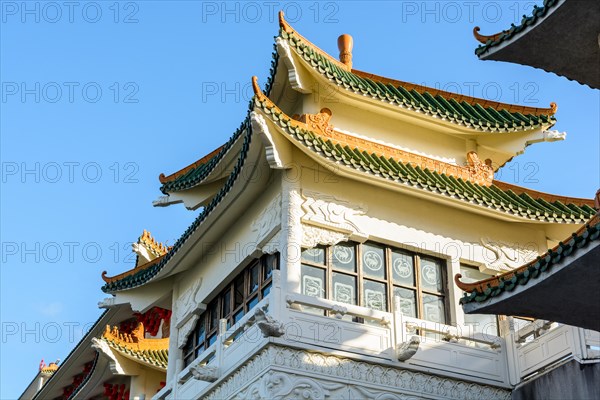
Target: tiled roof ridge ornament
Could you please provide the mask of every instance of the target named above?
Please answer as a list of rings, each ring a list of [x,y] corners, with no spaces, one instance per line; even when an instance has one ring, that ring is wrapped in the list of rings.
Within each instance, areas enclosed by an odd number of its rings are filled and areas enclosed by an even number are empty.
[[[121,332],[117,326],[113,326],[107,325],[103,334],[102,335],[102,339],[112,342],[120,346],[136,351],[159,350],[168,350],[169,338],[146,338],[145,333],[144,324],[140,321],[137,327],[130,334]]]
[[[480,27],[476,25],[473,29],[473,34],[476,40],[483,44],[485,44],[489,42],[490,41],[495,41],[501,38],[501,37],[509,32],[508,30],[504,30],[495,34],[491,35],[483,35],[479,33],[480,31]]]
[[[595,194],[594,203],[594,207],[597,211],[597,215],[599,215],[600,213],[600,187]]]
[[[476,151],[471,151],[467,153],[467,157],[468,167],[470,174],[472,180],[477,183],[492,182],[494,177],[494,171],[492,165],[491,159],[486,159],[485,163],[480,160],[478,155]]]
[[[39,367],[39,371],[44,374],[51,374],[55,372],[58,368],[59,367],[58,365],[60,361],[60,359],[58,359],[54,362],[50,362],[47,366],[45,363],[43,358],[40,362]]]
[[[329,122],[332,116],[332,111],[328,108],[323,108],[316,114],[303,114],[297,118],[291,117],[308,125],[308,127],[320,133],[325,134],[331,134],[335,128]]]
[[[169,251],[171,247],[166,246],[163,242],[157,242],[150,232],[144,229],[142,234],[139,238],[137,242],[132,245],[133,251],[137,253],[138,251],[137,247],[141,245],[145,247],[148,251],[152,253],[155,257],[147,261],[150,261],[155,258],[161,256],[165,254]]]
[[[337,41],[339,52],[340,50],[339,59],[340,61],[351,69],[353,64],[352,59],[353,39],[351,35],[347,34],[343,34],[338,37],[338,41]]]

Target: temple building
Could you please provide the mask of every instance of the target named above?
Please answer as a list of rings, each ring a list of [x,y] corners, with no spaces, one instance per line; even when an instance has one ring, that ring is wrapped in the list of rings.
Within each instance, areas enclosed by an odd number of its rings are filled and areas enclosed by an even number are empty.
[[[554,323],[524,318],[518,313],[469,314],[462,311],[461,298],[482,298],[468,283],[513,273],[516,287],[523,281],[522,266],[532,266],[531,279],[569,255],[546,254],[548,248],[582,247],[598,241],[595,200],[543,193],[493,179],[495,171],[534,144],[563,140],[566,134],[553,130],[558,105],[538,108],[507,104],[450,93],[353,69],[352,38],[347,34],[338,38],[339,58],[325,53],[288,24],[281,13],[270,75],[263,87],[252,77],[254,96],[239,128],[222,146],[179,171],[160,177],[161,193],[154,206],[182,206],[200,213],[171,248],[160,244],[146,231],[133,246],[138,258],[134,268],[113,277],[103,273],[104,314],[49,378],[39,373],[23,395],[24,399],[411,399],[510,399],[515,388],[568,356],[592,362],[600,356],[600,334],[589,327],[560,326],[560,334],[542,348],[527,347]],[[576,231],[575,244],[563,240]],[[485,295],[493,289],[479,284]]]

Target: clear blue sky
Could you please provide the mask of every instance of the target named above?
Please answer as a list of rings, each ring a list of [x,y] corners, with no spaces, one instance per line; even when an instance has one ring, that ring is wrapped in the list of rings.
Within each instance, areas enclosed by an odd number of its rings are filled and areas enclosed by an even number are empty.
[[[557,129],[568,133],[566,142],[535,144],[501,171],[503,180],[546,192],[591,198],[599,186],[599,92],[531,67],[478,60],[473,52],[477,44],[470,30],[480,24],[483,33],[497,33],[530,12],[533,2],[310,2],[230,2],[166,1],[50,3],[2,1],[1,6],[1,157],[2,161],[1,230],[2,257],[1,276],[1,399],[16,398],[36,373],[40,358],[47,362],[65,357],[100,313],[95,304],[106,296],[100,291],[102,270],[112,275],[132,267],[130,244],[147,228],[159,240],[172,244],[197,214],[178,206],[154,209],[150,203],[160,195],[158,174],[174,172],[222,144],[242,121],[251,92],[250,77],[257,74],[262,86],[270,68],[273,38],[278,32],[276,11],[286,9],[289,21],[306,37],[331,54],[337,55],[336,38],[343,32],[354,36],[354,67],[377,74],[500,101],[544,107],[554,100],[559,106]]]

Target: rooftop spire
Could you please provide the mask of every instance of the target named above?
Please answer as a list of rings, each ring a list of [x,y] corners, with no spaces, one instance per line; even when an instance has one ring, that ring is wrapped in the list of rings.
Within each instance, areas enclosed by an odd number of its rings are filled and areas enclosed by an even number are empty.
[[[348,34],[343,34],[338,37],[338,48],[340,52],[339,56],[339,60],[344,64],[350,69],[352,69],[352,58],[353,38]]]

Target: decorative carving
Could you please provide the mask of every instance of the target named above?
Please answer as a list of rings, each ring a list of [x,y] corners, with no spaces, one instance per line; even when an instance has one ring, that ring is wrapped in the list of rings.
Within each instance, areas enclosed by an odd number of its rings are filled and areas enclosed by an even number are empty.
[[[501,37],[509,32],[510,31],[506,30],[500,32],[493,35],[483,35],[478,32],[480,32],[480,28],[481,27],[477,26],[473,28],[473,34],[476,39],[477,40],[481,43],[485,45],[489,41],[493,41],[491,42],[497,41]]]
[[[338,305],[334,305],[331,309],[335,316],[335,318],[339,319],[343,318],[344,315],[347,314],[347,310],[348,311],[346,307]]]
[[[198,296],[198,292],[201,286],[204,278],[200,278],[193,283],[189,288],[180,295],[175,304],[175,326],[178,328],[177,343],[178,348],[182,348],[186,342],[187,338],[192,331],[202,311],[206,309],[206,305],[201,302]]]
[[[561,141],[566,139],[566,132],[561,132],[557,130],[546,130],[542,132],[544,136],[544,141],[548,142]]]
[[[334,127],[329,123],[331,119],[332,113],[330,109],[326,108],[322,108],[317,114],[304,114],[299,117],[298,120],[306,124],[308,128],[314,131],[323,135],[330,135],[334,132]]]
[[[315,192],[302,191],[303,202],[301,207],[304,212],[303,221],[310,224],[333,229],[340,231],[349,233],[366,239],[367,235],[361,232],[354,219],[357,215],[364,215],[366,211],[366,207],[359,205],[355,205],[332,196],[320,194]]]
[[[186,320],[190,318],[192,314],[200,314],[206,307],[200,307],[201,303],[199,297],[197,299],[198,291],[202,285],[203,278],[199,278],[186,290],[178,298],[175,305],[175,315],[176,327],[180,328]]]
[[[169,338],[151,339],[146,339],[145,334],[144,325],[140,322],[136,328],[130,333],[132,334],[120,332],[118,327],[115,326],[111,328],[108,324],[102,336],[102,338],[119,345],[132,351],[143,351],[164,350],[168,349]]]
[[[537,255],[534,251],[525,249],[514,248],[505,243],[499,241],[495,241],[488,237],[482,237],[480,241],[483,247],[492,253],[492,258],[490,259],[487,254],[484,253],[484,259],[487,261],[491,260],[492,261],[485,264],[488,269],[499,271],[508,271],[519,267],[533,260]]]
[[[304,86],[299,74],[293,58],[291,54],[291,50],[289,46],[288,42],[280,37],[276,38],[276,44],[278,48],[278,53],[285,64],[287,68],[289,81],[291,87],[298,92],[306,94],[312,92]]]
[[[261,250],[263,254],[273,254],[277,252],[281,252],[282,246],[282,233],[280,229],[262,248]]]
[[[240,367],[229,377],[211,391],[203,395],[204,399],[213,400],[228,398],[237,399],[291,399],[364,398],[384,400],[400,399],[405,400],[424,397],[431,398],[457,399],[510,399],[510,391],[505,389],[399,368],[384,366],[323,353],[270,345]],[[277,369],[293,370],[294,373],[282,372]],[[338,383],[334,379],[345,383]],[[270,369],[268,373],[263,372]]]
[[[279,322],[269,315],[267,313],[268,306],[264,306],[264,307],[256,309],[254,316],[250,320],[254,322],[258,327],[261,331],[264,337],[278,337],[282,336],[285,332],[283,324]]]
[[[219,376],[219,371],[217,367],[204,365],[195,364],[190,366],[189,370],[194,378],[198,380],[209,382],[213,382],[217,380]]]
[[[240,394],[239,398],[284,400],[291,399],[322,400],[332,396],[331,391],[344,388],[345,385],[339,383],[318,381],[310,378],[298,376],[292,374],[270,371],[245,391]]]
[[[265,209],[256,219],[252,224],[252,230],[255,242],[260,247],[266,239],[268,239],[273,230],[279,226],[281,222],[281,214],[282,210],[281,201],[281,194],[278,194],[269,204]]]
[[[470,180],[482,185],[489,186],[492,182],[494,178],[494,171],[491,165],[491,161],[487,159],[485,163],[480,160],[476,152],[472,151],[467,153],[467,160],[468,164],[467,167],[469,172]]]
[[[332,245],[349,240],[349,235],[318,227],[302,224],[302,235],[301,246],[304,248],[312,248],[318,245]]]
[[[265,147],[266,157],[270,167],[274,169],[284,169],[284,163],[278,151],[265,119],[259,114],[253,111],[250,113],[250,119],[252,126],[252,130],[259,135]]]
[[[352,68],[352,60],[353,38],[349,34],[344,34],[338,37],[338,48],[340,52],[339,56],[339,60],[344,64],[350,69]]]

